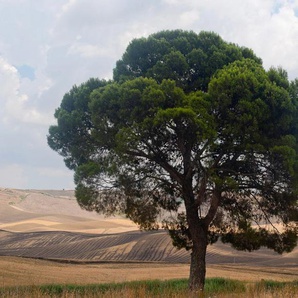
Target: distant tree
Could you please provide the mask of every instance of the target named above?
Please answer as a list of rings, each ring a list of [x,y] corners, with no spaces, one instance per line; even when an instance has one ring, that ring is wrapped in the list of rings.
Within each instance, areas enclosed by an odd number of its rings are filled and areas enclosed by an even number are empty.
[[[252,251],[264,246],[281,253],[291,251],[297,243],[297,115],[298,86],[297,81],[289,82],[285,70],[272,68],[266,73],[260,61],[251,50],[227,43],[214,33],[202,32],[198,34],[177,30],[159,32],[148,37],[133,40],[114,70],[114,80],[110,82],[90,80],[66,94],[55,114],[58,124],[49,128],[48,144],[65,158],[66,165],[75,171],[76,195],[78,202],[82,208],[108,214],[123,212],[143,229],[156,229],[160,227],[167,229],[176,247],[191,250],[189,289],[203,291],[206,269],[205,261],[207,245],[220,239],[238,249]],[[274,227],[275,222],[284,226],[281,230]]]

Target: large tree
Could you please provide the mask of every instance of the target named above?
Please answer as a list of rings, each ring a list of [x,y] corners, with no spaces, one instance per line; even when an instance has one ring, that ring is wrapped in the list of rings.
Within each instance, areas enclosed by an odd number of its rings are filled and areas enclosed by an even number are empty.
[[[149,37],[133,40],[114,70],[114,80],[109,82],[92,79],[66,94],[55,114],[58,124],[49,128],[48,144],[65,158],[66,165],[75,171],[76,197],[81,207],[108,214],[123,212],[143,229],[155,229],[162,227],[168,230],[175,246],[191,250],[191,260],[189,286],[193,290],[203,290],[206,270],[205,260],[207,245],[220,239],[236,248],[251,251],[264,246],[281,253],[291,251],[297,243],[297,118],[298,82],[289,82],[286,71],[278,67],[265,71],[260,60],[251,50],[227,43],[214,33],[203,32],[199,34],[177,30],[160,32]],[[280,224],[278,229],[273,225]]]

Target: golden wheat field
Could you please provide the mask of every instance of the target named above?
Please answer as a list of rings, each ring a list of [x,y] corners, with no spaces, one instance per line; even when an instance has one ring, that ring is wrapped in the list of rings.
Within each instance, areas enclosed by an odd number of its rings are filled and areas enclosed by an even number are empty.
[[[170,239],[164,231],[150,232],[140,232],[136,226],[125,218],[120,216],[106,218],[100,215],[81,210],[75,200],[73,191],[63,190],[59,191],[47,190],[18,190],[1,188],[0,193],[0,286],[15,285],[33,285],[55,283],[66,283],[83,284],[137,280],[182,278],[188,277],[189,269],[189,253],[183,250],[178,250],[173,247]],[[271,251],[264,249],[251,253],[232,250],[230,246],[219,243],[209,246],[207,254],[207,277],[221,277],[253,281],[268,279],[287,281],[298,279],[298,247],[293,252],[281,256]]]

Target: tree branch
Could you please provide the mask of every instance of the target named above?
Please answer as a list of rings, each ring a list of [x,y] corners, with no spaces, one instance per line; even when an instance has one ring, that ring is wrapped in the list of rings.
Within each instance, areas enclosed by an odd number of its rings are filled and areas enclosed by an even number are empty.
[[[198,207],[202,204],[204,195],[205,195],[207,186],[207,178],[205,173],[203,177],[204,178],[202,178],[200,186],[198,191],[197,198],[195,201],[196,208],[197,207]]]
[[[220,191],[215,189],[213,192],[213,195],[212,195],[210,207],[206,216],[203,220],[204,225],[207,227],[209,226],[211,222],[214,218],[216,214],[217,210],[219,206],[221,195]]]
[[[173,167],[168,163],[159,159],[157,155],[150,155],[145,153],[141,151],[137,151],[127,150],[126,153],[127,154],[131,156],[137,157],[141,157],[146,158],[151,161],[153,161],[160,165],[165,171],[169,173],[170,177],[180,184],[182,184],[183,180],[182,175],[177,171],[176,171],[174,167]]]

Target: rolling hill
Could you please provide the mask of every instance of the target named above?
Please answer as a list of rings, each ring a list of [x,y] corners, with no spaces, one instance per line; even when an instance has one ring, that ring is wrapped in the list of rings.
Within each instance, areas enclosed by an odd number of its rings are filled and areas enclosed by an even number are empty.
[[[47,190],[42,191],[28,190],[0,189],[0,256],[15,256],[81,263],[122,262],[149,262],[178,263],[189,263],[189,253],[184,250],[178,250],[173,247],[170,238],[164,231],[150,232],[140,232],[135,225],[122,216],[106,218],[104,216],[82,210],[76,203],[73,191],[63,190],[59,191]],[[264,249],[251,253],[233,250],[230,246],[219,242],[208,247],[207,264],[247,264],[256,266],[293,267],[298,268],[298,247],[293,252],[281,256],[269,250]]]

